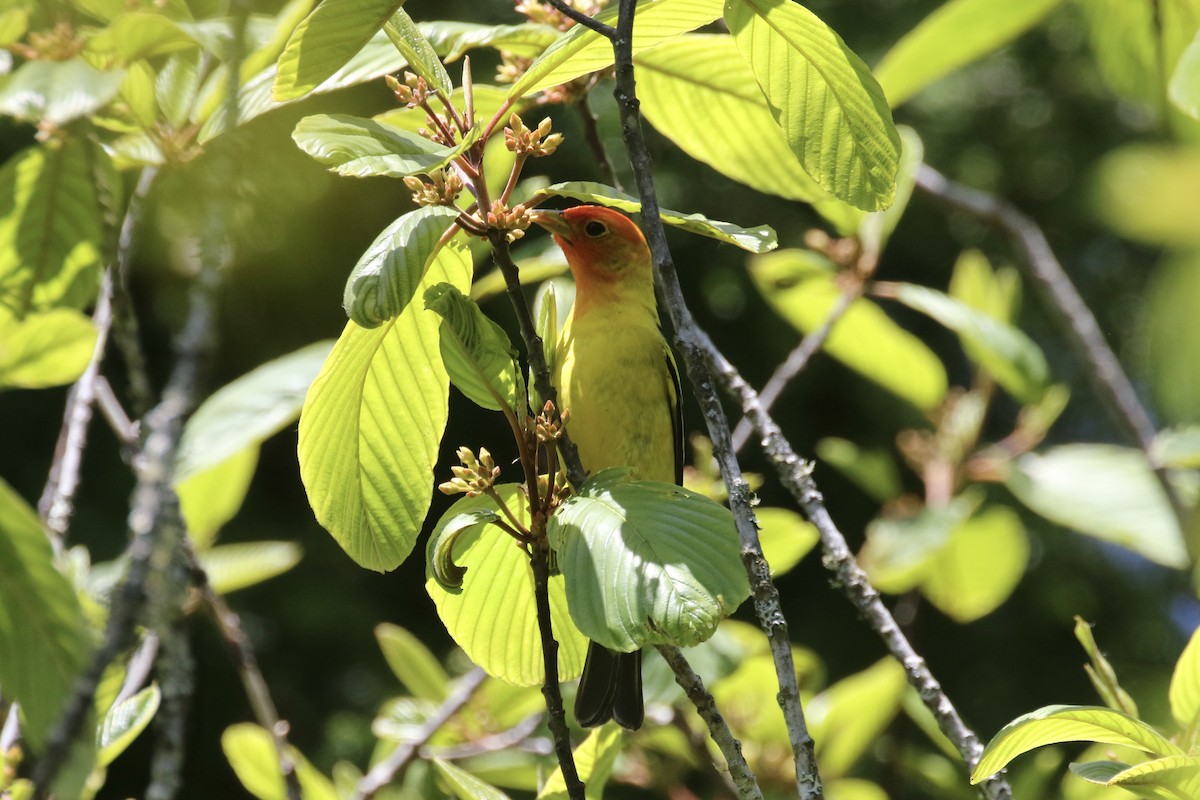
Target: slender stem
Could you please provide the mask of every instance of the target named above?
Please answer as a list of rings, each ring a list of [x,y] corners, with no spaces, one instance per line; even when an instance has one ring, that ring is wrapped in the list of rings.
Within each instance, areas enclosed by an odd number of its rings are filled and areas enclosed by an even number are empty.
[[[542,691],[547,706],[549,727],[552,735],[556,754],[570,800],[584,800],[584,787],[576,769],[560,690],[557,660],[558,644],[554,637],[549,599],[549,548],[544,534],[533,543],[531,555],[537,616],[542,645],[544,672]]]
[[[803,716],[787,624],[760,545],[752,504],[752,493],[743,476],[732,447],[729,424],[715,388],[708,350],[712,346],[706,334],[699,328],[685,302],[666,239],[657,200],[649,156],[642,131],[632,57],[632,37],[636,0],[620,0],[617,35],[613,40],[616,68],[616,100],[621,119],[623,137],[638,188],[644,229],[654,258],[656,283],[676,332],[676,344],[704,415],[717,461],[729,491],[729,499],[741,545],[741,555],[748,575],[759,620],[770,642],[780,688],[778,697],[787,725],[795,762],[797,787],[802,800],[818,800],[823,794],[815,757],[815,749]]]
[[[420,748],[420,757],[428,759],[456,760],[517,747],[529,743],[529,739],[544,719],[542,713],[534,713],[507,730],[480,737],[472,741],[453,746],[437,748],[427,746]],[[545,755],[551,754],[553,746],[543,738],[534,741],[542,743]]]
[[[544,0],[551,6],[572,20],[590,29],[611,40],[617,35],[617,29],[599,21],[594,18],[583,13],[568,5],[562,0]]]
[[[143,207],[158,174],[155,167],[146,167],[141,171],[138,181],[129,201],[119,235],[116,268],[113,284],[113,315],[112,337],[123,361],[128,381],[129,404],[134,418],[142,418],[150,409],[154,401],[154,393],[140,341],[139,325],[129,288],[129,278]]]
[[[622,189],[599,132],[597,118],[592,112],[589,105],[589,94],[584,94],[575,105],[583,129],[585,141],[590,150],[599,170],[602,182],[612,186],[618,190]]]
[[[381,790],[392,783],[418,754],[420,749],[456,714],[464,707],[487,678],[482,668],[476,667],[461,678],[455,689],[440,706],[435,714],[428,718],[411,740],[393,750],[386,758],[376,764],[357,784],[352,796],[353,800],[370,800]]]
[[[676,681],[696,707],[697,711],[708,727],[711,735],[723,754],[738,797],[744,800],[762,800],[763,795],[750,768],[743,755],[740,742],[734,737],[711,695],[706,689],[700,676],[695,673],[679,649],[669,645],[658,645],[657,649],[674,672]]]
[[[518,539],[525,540],[530,536],[528,529],[516,517],[501,495],[493,488],[485,492],[497,505],[504,514],[513,528],[513,533]]]
[[[512,194],[517,184],[525,163],[528,158],[528,154],[524,153],[517,154],[509,176],[500,198],[501,202],[508,204]]]
[[[1182,529],[1186,529],[1191,515],[1171,481],[1167,470],[1154,453],[1155,425],[1091,312],[1055,255],[1040,227],[1026,215],[993,195],[953,182],[932,167],[923,164],[916,175],[916,185],[931,195],[1002,230],[1012,237],[1025,256],[1029,268],[1028,275],[1065,335],[1099,397],[1122,433],[1142,450],[1172,506]]]
[[[517,99],[511,98],[506,100],[494,114],[487,124],[480,137],[480,141],[485,142],[490,138],[497,125],[501,124],[515,103]]]
[[[714,348],[708,353],[716,369],[717,377],[728,391],[736,397],[762,439],[764,453],[775,468],[781,482],[791,493],[820,534],[826,567],[834,573],[833,584],[846,596],[904,669],[908,680],[937,720],[940,729],[959,751],[969,768],[977,765],[983,747],[975,733],[967,727],[922,658],[914,649],[855,560],[842,534],[829,515],[820,492],[811,475],[812,465],[798,456],[764,408],[753,390],[722,355]],[[1012,800],[1012,791],[1002,774],[981,783],[980,792],[990,800]]]
[[[760,393],[759,397],[764,409],[769,410],[787,385],[805,369],[813,356],[817,353],[828,339],[834,327],[857,297],[861,292],[843,291],[821,326],[803,338],[797,347],[792,351],[784,362],[777,367]],[[747,417],[743,417],[738,423],[732,435],[732,445],[735,452],[740,452],[748,440],[753,427]]]

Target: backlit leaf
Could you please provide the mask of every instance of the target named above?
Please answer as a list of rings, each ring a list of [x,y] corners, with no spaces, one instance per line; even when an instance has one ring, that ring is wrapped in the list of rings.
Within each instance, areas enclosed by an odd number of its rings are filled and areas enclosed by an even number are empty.
[[[1163,797],[1200,797],[1200,757],[1184,755],[1169,755],[1169,756],[1144,762],[1131,766],[1109,779],[1108,785],[1126,788],[1132,791],[1134,787],[1144,787],[1163,790]]]
[[[1149,144],[1133,144],[1110,151],[1096,167],[1093,201],[1100,218],[1122,236],[1153,245],[1190,246],[1200,242],[1200,227],[1194,223],[1200,213],[1200,196],[1193,190],[1200,178],[1200,152],[1191,147]]]
[[[88,317],[73,309],[61,308],[30,314],[20,321],[15,321],[6,309],[0,307],[0,389],[11,387],[34,389],[71,383],[78,379],[91,360],[98,331]]]
[[[436,52],[406,12],[398,6],[384,27],[384,31],[393,44],[406,60],[410,70],[425,79],[431,89],[439,91],[448,98],[453,88],[451,81]]]
[[[875,742],[899,711],[907,683],[903,668],[893,659],[885,658],[863,671],[845,678],[814,697],[807,703],[806,714],[817,749],[823,778],[845,775]]]
[[[508,795],[479,778],[447,761],[435,758],[432,763],[444,781],[450,786],[454,796],[462,800],[508,800]]]
[[[218,594],[226,594],[263,582],[286,572],[298,564],[302,556],[302,550],[297,543],[283,541],[257,541],[221,545],[208,549],[198,556],[208,575],[210,585]]]
[[[559,37],[560,32],[553,26],[529,22],[520,24],[492,25],[469,22],[445,20],[418,23],[417,27],[430,43],[437,54],[448,62],[455,61],[473,48],[490,47],[527,58],[534,58]]]
[[[1182,111],[1193,118],[1200,119],[1200,34],[1198,34],[1181,56],[1169,83],[1168,95],[1172,103]]]
[[[270,732],[254,724],[244,723],[227,727],[221,737],[221,747],[238,779],[249,793],[259,800],[287,800],[287,792],[280,768],[274,738]],[[330,780],[314,768],[306,758],[293,747],[289,746],[289,755],[293,761],[304,800],[339,800]]]
[[[79,57],[63,61],[33,60],[23,63],[0,86],[0,115],[11,116],[26,122],[47,124],[60,127],[76,119],[87,116],[104,107],[117,96],[125,75],[123,70],[101,72]]]
[[[1188,729],[1195,725],[1200,718],[1200,628],[1192,633],[1187,645],[1177,662],[1171,678],[1169,693],[1170,706],[1173,717],[1182,728]]]
[[[444,166],[473,143],[480,131],[476,129],[454,148],[443,146],[421,136],[365,118],[343,115],[318,114],[302,118],[292,134],[297,145],[309,155],[339,174],[354,177],[403,177],[418,173],[428,173]]]
[[[258,464],[260,449],[259,444],[251,444],[223,461],[187,475],[183,479],[176,478],[175,488],[191,542],[199,552],[213,545],[220,529],[237,515],[245,499]]]
[[[157,711],[161,697],[157,684],[152,684],[131,697],[113,706],[104,717],[96,733],[96,744],[98,751],[96,758],[96,765],[101,768],[108,765],[125,750],[148,725]]]
[[[574,749],[574,756],[579,777],[586,784],[587,800],[598,800],[602,795],[604,786],[624,745],[624,737],[617,725],[609,723],[595,729],[589,733],[587,738]],[[554,770],[537,796],[537,800],[566,800],[568,794],[560,767]]]
[[[927,575],[921,584],[921,592],[939,609],[957,622],[964,623],[979,619],[999,607],[1010,596],[1024,574],[1029,558],[1029,543],[1019,516],[1009,508],[1002,506],[990,506],[961,524],[952,532],[946,544],[931,561]]]
[[[524,412],[524,385],[517,360],[517,352],[512,346],[504,329],[486,317],[475,302],[448,284],[442,284],[425,291],[425,307],[442,317],[440,347],[443,360],[453,385],[474,402],[484,408],[496,411]]]
[[[407,630],[398,626],[384,623],[375,627],[375,635],[385,658],[393,673],[415,697],[440,702],[446,699],[450,678],[438,660],[418,638]]]
[[[818,441],[816,447],[817,456],[838,471],[877,501],[886,502],[899,495],[902,488],[898,467],[890,452],[882,449],[866,449],[848,440],[835,437],[828,437]]]

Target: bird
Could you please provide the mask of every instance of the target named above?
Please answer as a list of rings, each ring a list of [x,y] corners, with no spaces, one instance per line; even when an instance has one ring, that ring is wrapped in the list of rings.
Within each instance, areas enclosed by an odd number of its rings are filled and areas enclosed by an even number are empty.
[[[640,229],[628,216],[604,206],[580,205],[561,211],[538,210],[531,220],[549,231],[565,255],[576,285],[575,301],[557,342],[553,382],[558,392],[559,407],[569,413],[567,431],[578,452],[582,467],[590,474],[611,467],[630,467],[634,479],[680,484],[682,480],[682,427],[679,374],[663,333],[655,299],[651,253]],[[621,654],[591,640],[574,706],[576,719],[582,727],[594,727],[612,719],[626,729],[637,730],[644,720],[640,650]]]

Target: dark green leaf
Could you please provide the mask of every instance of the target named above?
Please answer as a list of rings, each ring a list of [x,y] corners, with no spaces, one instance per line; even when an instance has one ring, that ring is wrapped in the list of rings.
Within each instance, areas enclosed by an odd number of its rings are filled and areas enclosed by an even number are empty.
[[[515,413],[523,409],[524,388],[517,360],[517,354],[503,328],[485,316],[474,301],[448,284],[440,284],[427,290],[424,297],[426,307],[442,317],[440,348],[452,384],[471,400],[486,409],[497,411],[509,409]]]

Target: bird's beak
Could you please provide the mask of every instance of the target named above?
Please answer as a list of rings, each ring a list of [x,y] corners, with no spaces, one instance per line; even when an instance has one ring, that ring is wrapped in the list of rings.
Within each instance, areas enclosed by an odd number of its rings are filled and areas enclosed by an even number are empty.
[[[533,222],[548,231],[553,235],[569,243],[571,239],[571,229],[560,211],[548,210],[536,210],[530,217]]]

